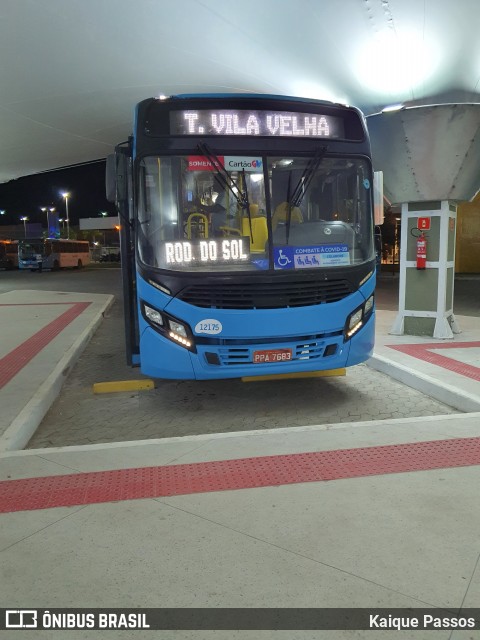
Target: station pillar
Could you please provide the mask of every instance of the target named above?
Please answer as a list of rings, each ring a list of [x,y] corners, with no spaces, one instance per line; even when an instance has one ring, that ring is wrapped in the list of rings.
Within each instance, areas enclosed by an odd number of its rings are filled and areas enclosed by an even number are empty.
[[[403,203],[401,209],[401,241],[399,295],[399,311],[390,332],[394,335],[410,335],[429,336],[440,339],[451,339],[454,333],[461,333],[453,313],[455,246],[457,207],[455,203],[445,200],[433,202],[413,202]],[[418,268],[417,257],[417,239],[422,231],[426,241],[426,259],[425,268]]]

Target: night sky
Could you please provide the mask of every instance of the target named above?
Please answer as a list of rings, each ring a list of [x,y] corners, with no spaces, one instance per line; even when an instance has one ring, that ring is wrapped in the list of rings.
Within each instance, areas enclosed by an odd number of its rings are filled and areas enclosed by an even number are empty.
[[[25,177],[6,183],[0,184],[0,210],[5,210],[5,214],[0,217],[0,224],[22,224],[18,218],[26,215],[31,223],[40,222],[46,226],[45,213],[41,211],[41,207],[55,207],[60,217],[65,217],[65,199],[61,196],[61,192],[68,192],[70,196],[68,202],[70,225],[77,226],[79,218],[97,217],[101,211],[105,211],[112,215],[116,215],[115,206],[107,201],[105,197],[105,160],[73,168],[63,169]]]

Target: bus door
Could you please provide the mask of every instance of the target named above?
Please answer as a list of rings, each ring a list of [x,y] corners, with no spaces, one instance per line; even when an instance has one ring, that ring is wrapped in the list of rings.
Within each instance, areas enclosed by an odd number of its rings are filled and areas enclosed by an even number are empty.
[[[126,146],[117,146],[114,154],[107,157],[106,172],[106,199],[116,204],[120,219],[120,245],[124,307],[125,337],[127,364],[131,366],[140,366],[140,360],[138,314],[136,295],[135,237],[135,230],[133,218],[132,167],[131,148],[130,144]]]

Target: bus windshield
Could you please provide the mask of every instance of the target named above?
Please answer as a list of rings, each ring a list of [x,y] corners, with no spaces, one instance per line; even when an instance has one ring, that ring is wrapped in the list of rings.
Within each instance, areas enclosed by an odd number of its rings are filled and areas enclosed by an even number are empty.
[[[141,261],[147,266],[176,271],[212,272],[316,269],[357,265],[373,259],[371,173],[367,159],[331,156],[322,153],[315,156],[229,156],[151,156],[141,159],[138,199],[138,250]]]
[[[39,254],[43,254],[44,250],[44,245],[43,240],[19,240],[19,257],[24,259],[33,257]]]

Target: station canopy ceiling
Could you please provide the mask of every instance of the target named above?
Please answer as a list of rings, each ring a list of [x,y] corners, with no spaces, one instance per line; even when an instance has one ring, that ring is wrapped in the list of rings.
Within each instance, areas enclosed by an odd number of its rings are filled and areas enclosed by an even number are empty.
[[[344,102],[360,107],[368,116],[396,103],[411,105],[457,102],[479,102],[480,76],[479,0],[247,0],[1,0],[0,13],[0,182],[40,172],[103,158],[131,133],[133,108],[138,101],[151,96],[191,93],[253,92],[299,96]]]

